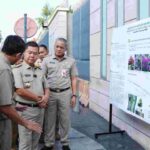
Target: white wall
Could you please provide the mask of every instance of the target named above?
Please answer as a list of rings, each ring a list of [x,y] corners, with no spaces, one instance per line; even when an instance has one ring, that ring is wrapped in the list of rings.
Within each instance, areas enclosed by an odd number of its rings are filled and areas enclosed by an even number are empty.
[[[54,43],[56,38],[61,37],[68,39],[67,38],[67,11],[57,10],[54,15],[54,17],[50,20],[49,29],[49,48],[52,53],[53,55],[54,53]]]

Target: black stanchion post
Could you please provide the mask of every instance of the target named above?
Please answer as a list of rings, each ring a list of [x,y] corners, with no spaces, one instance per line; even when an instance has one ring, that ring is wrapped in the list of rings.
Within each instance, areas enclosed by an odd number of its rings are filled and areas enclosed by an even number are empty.
[[[123,134],[125,131],[124,130],[118,131],[113,131],[112,133],[112,104],[110,104],[109,111],[109,131],[108,132],[100,133],[95,133],[95,137],[97,140],[98,136],[110,134],[115,134],[119,133]]]
[[[113,132],[112,131],[112,104],[110,104],[110,106],[109,110],[110,108],[109,113],[109,133]]]

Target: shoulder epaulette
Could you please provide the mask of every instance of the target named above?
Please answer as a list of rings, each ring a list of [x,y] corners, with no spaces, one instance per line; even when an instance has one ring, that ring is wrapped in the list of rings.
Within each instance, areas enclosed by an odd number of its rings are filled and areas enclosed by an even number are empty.
[[[16,65],[14,65],[13,68],[18,68],[22,66],[22,63]]]

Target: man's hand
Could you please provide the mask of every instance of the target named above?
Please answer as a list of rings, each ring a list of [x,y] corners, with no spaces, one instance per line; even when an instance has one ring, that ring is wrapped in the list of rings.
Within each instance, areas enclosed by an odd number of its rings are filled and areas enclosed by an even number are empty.
[[[0,112],[4,113],[5,115],[13,121],[16,122],[16,123],[21,125],[29,129],[38,133],[41,133],[42,131],[42,130],[41,126],[37,123],[33,121],[30,121],[25,119],[20,116],[19,115],[13,106],[9,105],[5,105],[7,106],[0,106]]]
[[[42,128],[41,128],[40,124],[39,124],[35,122],[30,120],[25,120],[24,118],[25,123],[25,127],[29,129],[30,130],[34,131],[40,134],[42,132]]]
[[[73,96],[71,99],[71,107],[74,108],[76,104],[76,96]]]
[[[47,97],[43,95],[43,97],[42,95],[40,101],[38,101],[38,103],[39,107],[44,108],[48,107],[47,106],[48,101],[48,97]]]
[[[42,99],[45,103],[47,106],[48,102],[49,97],[45,96],[44,94],[42,97]]]

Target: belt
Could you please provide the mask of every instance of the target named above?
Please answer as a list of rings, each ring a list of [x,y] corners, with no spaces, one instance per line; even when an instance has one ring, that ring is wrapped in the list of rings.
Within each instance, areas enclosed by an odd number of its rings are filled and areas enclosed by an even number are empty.
[[[38,104],[32,104],[21,102],[16,101],[16,103],[26,106],[31,107],[39,107]]]
[[[54,88],[55,89],[50,88],[50,91],[58,93],[65,91],[71,88],[69,87],[64,89]]]

